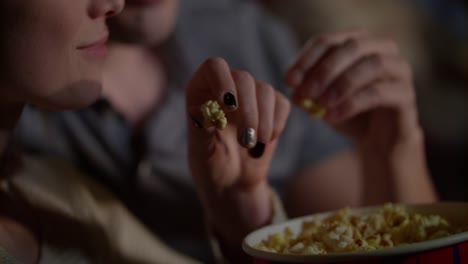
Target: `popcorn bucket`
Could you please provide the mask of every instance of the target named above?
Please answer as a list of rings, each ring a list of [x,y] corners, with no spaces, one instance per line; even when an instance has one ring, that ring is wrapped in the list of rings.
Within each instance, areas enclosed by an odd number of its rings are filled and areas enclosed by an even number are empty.
[[[315,264],[335,263],[338,264],[453,264],[468,264],[468,232],[463,232],[440,238],[399,246],[369,251],[362,251],[311,255],[283,254],[265,251],[257,248],[256,245],[270,235],[282,233],[288,227],[294,234],[298,234],[302,227],[303,221],[319,220],[327,217],[336,212],[329,212],[319,214],[311,215],[290,220],[284,223],[268,226],[255,231],[250,234],[244,239],[243,246],[244,251],[249,255],[253,257],[255,264],[287,264],[292,263]],[[435,203],[437,204],[417,205],[409,205],[403,206],[411,213],[418,213],[422,215],[440,215],[449,221],[453,226],[468,227],[468,203]],[[383,207],[367,207],[369,208],[351,209],[351,213],[358,215],[375,212]]]

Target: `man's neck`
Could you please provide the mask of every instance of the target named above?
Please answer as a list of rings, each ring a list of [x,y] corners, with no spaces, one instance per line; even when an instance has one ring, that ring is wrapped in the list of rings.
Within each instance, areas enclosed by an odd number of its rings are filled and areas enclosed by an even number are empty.
[[[155,51],[145,47],[137,45],[119,44],[113,44],[110,49],[109,56],[103,79],[104,89],[103,94],[117,110],[123,114],[129,122],[135,126],[141,125],[158,107],[162,102],[167,91],[167,77],[166,68],[160,57]]]

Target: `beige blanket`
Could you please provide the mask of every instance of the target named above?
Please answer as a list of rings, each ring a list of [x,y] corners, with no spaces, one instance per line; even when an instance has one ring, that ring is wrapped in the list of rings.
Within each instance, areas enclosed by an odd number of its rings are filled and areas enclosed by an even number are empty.
[[[189,264],[197,262],[177,253],[155,237],[109,192],[87,177],[81,174],[72,166],[61,161],[50,159],[39,159],[24,158],[23,169],[13,176],[7,186],[8,189],[13,190],[26,199],[36,210],[35,215],[41,227],[42,248],[41,263],[51,264],[56,263],[125,263],[139,264],[160,263]]]

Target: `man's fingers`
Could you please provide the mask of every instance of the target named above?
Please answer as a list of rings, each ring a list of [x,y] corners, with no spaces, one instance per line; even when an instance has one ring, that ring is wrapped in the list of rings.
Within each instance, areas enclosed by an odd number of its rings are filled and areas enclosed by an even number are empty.
[[[360,60],[365,57],[375,55],[382,56],[399,54],[396,46],[393,42],[389,41],[376,40],[368,38],[350,38],[342,43],[333,47],[317,61],[318,62],[310,67],[305,74],[305,78],[302,84],[298,87],[296,92],[306,97],[317,98],[321,96],[329,87],[345,70],[354,65]]]
[[[325,116],[324,119],[332,124],[337,124],[344,122],[370,110],[380,108],[385,108],[402,109],[408,106],[414,106],[415,97],[411,89],[404,89],[402,83],[392,82],[376,82],[359,91],[340,104],[335,107],[330,109]]]
[[[319,61],[319,59],[333,47],[342,43],[348,39],[365,36],[369,33],[363,30],[354,30],[354,31],[339,33],[340,34],[324,35],[310,39],[299,53],[295,62],[290,68],[287,73],[285,78],[288,85],[292,87],[296,87],[300,85],[303,81],[307,70]]]
[[[335,80],[318,100],[318,103],[326,107],[333,107],[346,100],[351,96],[360,90],[379,80],[389,80],[410,81],[411,75],[411,71],[409,65],[398,56],[390,55],[372,55],[363,58],[347,69],[339,76]]]

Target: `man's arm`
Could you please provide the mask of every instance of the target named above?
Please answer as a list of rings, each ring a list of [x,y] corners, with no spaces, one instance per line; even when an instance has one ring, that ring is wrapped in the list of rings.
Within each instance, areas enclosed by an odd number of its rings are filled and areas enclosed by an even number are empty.
[[[424,165],[423,158],[418,150],[423,146],[415,142],[403,147],[395,159],[384,159],[364,150],[358,151],[343,151],[327,158],[317,164],[311,165],[296,173],[290,180],[285,196],[285,208],[291,217],[324,211],[332,210],[348,206],[353,207],[381,204],[387,202],[416,203],[427,203],[436,201],[437,197],[431,182],[430,176]]]
[[[360,169],[358,159],[354,152],[346,150],[324,159],[323,160],[305,167],[290,178],[286,191],[284,199],[284,205],[287,212],[290,217],[294,217],[317,212],[337,209],[346,206],[358,206],[362,204],[360,195],[362,190]]]
[[[429,203],[437,201],[437,195],[433,185],[431,177],[426,164],[423,135],[422,130],[416,129],[394,147],[392,152],[388,153],[380,153],[375,151],[375,147],[362,144],[359,150],[359,155],[361,163],[363,179],[362,183],[363,189],[363,204],[368,205],[381,204],[389,201],[393,202],[408,203]]]
[[[307,189],[310,195],[324,203],[324,206],[315,206],[307,210],[323,210],[325,206],[336,207],[352,205],[370,205],[388,202],[417,203],[435,201],[436,197],[426,165],[422,130],[419,124],[412,70],[411,66],[400,53],[397,45],[392,41],[371,36],[364,29],[318,36],[310,39],[286,75],[287,84],[294,88],[294,102],[301,107],[304,99],[312,100],[327,110],[322,120],[353,141],[356,148],[355,158],[351,155],[337,155],[301,172],[294,185],[304,183],[303,189]],[[337,201],[337,195],[343,199]],[[319,182],[311,182],[312,178]],[[313,149],[314,145],[308,147]]]

